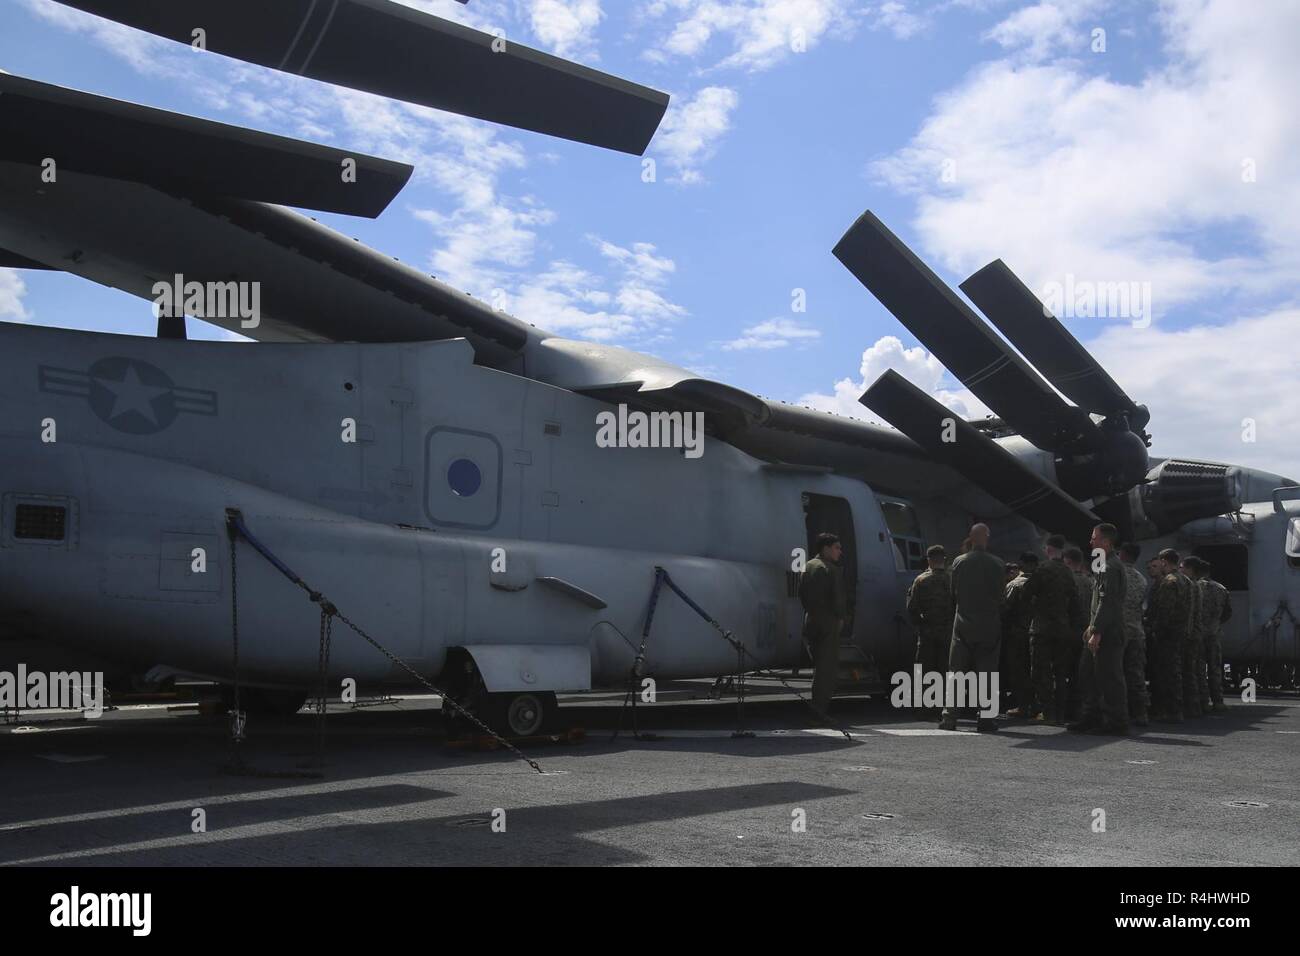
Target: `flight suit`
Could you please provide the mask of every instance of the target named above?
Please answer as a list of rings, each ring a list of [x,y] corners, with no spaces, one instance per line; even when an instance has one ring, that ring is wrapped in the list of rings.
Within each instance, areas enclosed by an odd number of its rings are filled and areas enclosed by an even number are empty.
[[[1020,708],[1022,715],[1028,717],[1033,715],[1033,686],[1030,667],[1030,628],[1033,616],[1033,605],[1025,590],[1030,576],[1022,571],[1017,577],[1007,584],[1005,591],[1003,615],[1003,663],[1004,675],[1016,707]]]
[[[913,582],[907,593],[906,608],[916,632],[915,662],[921,664],[923,673],[934,672],[942,673],[946,671],[952,633],[955,609],[950,572],[945,568],[923,571]]]
[[[1078,638],[1082,641],[1082,634],[1088,625],[1093,593],[1093,583],[1091,577],[1084,571],[1072,571],[1079,596],[1079,602],[1077,614],[1072,617],[1071,622]]]
[[[1078,648],[1082,643],[1082,635],[1089,622],[1093,590],[1093,578],[1087,571],[1081,570],[1073,572],[1079,596],[1079,612],[1072,622],[1072,628],[1074,632],[1074,645],[1072,649],[1072,666],[1076,680],[1072,685],[1067,705],[1067,718],[1073,718],[1080,713],[1080,688],[1077,683],[1078,663]]]
[[[1138,568],[1128,563],[1121,563],[1126,579],[1124,610],[1124,622],[1126,638],[1124,653],[1124,673],[1130,719],[1140,726],[1147,725],[1149,712],[1149,697],[1146,681],[1147,652],[1143,613],[1148,583]]]
[[[800,583],[799,594],[805,613],[803,636],[808,642],[813,655],[814,675],[812,702],[815,708],[823,713],[827,712],[834,693],[838,675],[840,638],[847,612],[845,589],[841,569],[817,557],[807,562]]]
[[[1190,628],[1191,602],[1191,582],[1180,573],[1168,573],[1158,582],[1151,597],[1152,649],[1155,666],[1153,685],[1153,708],[1162,716],[1175,721],[1182,721],[1184,713],[1182,669],[1183,649]]]
[[[1063,721],[1077,664],[1077,654],[1081,636],[1073,632],[1073,619],[1077,617],[1078,592],[1073,574],[1060,558],[1055,558],[1042,562],[1030,576],[1025,586],[1025,596],[1033,602],[1033,617],[1030,628],[1032,678],[1037,705],[1048,721]]]
[[[1127,578],[1119,556],[1112,554],[1106,560],[1104,570],[1093,577],[1088,625],[1100,636],[1096,653],[1084,645],[1079,659],[1080,719],[1084,725],[1097,725],[1107,730],[1127,733],[1128,719],[1127,697],[1123,669],[1124,663],[1125,629],[1124,613]]]
[[[1182,666],[1183,710],[1185,717],[1194,718],[1204,716],[1202,690],[1205,685],[1203,646],[1204,636],[1203,632],[1201,590],[1191,577],[1178,573],[1187,582],[1189,597],[1189,627],[1183,646]]]
[[[974,549],[961,555],[953,562],[951,575],[955,606],[955,612],[948,666],[948,671],[956,673],[994,673],[998,672],[1001,635],[1001,611],[1005,596],[1006,570],[1002,560],[982,549]],[[957,719],[957,709],[947,702],[942,715],[945,722]]]
[[[1223,672],[1221,642],[1221,631],[1223,623],[1231,616],[1230,594],[1223,585],[1206,576],[1197,583],[1202,590],[1202,607],[1204,642],[1204,654],[1207,682],[1208,698],[1214,710],[1221,710],[1225,707],[1222,692]]]

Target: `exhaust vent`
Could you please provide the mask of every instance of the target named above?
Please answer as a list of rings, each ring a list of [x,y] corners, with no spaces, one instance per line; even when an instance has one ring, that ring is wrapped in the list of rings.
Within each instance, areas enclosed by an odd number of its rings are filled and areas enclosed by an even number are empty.
[[[1240,473],[1236,467],[1222,464],[1169,459],[1152,471],[1143,490],[1143,509],[1162,534],[1170,532],[1193,520],[1212,517],[1236,511],[1241,507]]]
[[[62,541],[66,538],[67,509],[63,506],[24,504],[17,504],[15,508],[14,527],[14,538],[22,540]]]

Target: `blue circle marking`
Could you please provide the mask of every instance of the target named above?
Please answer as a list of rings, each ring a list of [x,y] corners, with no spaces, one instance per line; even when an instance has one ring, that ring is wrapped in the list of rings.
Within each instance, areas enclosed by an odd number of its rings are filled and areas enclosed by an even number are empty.
[[[470,497],[478,492],[482,484],[482,475],[478,466],[469,459],[461,458],[452,462],[448,469],[447,476],[448,484],[455,495],[462,497]]]

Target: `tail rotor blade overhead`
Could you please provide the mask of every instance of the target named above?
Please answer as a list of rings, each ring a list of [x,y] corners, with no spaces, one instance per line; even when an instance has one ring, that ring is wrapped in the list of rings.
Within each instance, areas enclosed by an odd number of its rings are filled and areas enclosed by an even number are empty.
[[[1091,527],[1098,522],[1097,517],[1056,486],[1032,471],[990,438],[966,422],[894,371],[889,369],[859,398],[861,402],[927,451],[933,458],[955,470],[1021,516],[1050,532],[1060,532],[1076,542],[1086,541]]]
[[[1097,428],[1085,412],[1066,403],[941,280],[871,212],[864,213],[835,246],[834,254],[943,364],[1010,426],[1039,448],[1053,452],[1069,446],[1096,447],[1101,441]]]
[[[1130,422],[1139,432],[1150,417],[1135,404],[1105,370],[1025,284],[999,259],[982,268],[962,283],[960,288],[1046,379],[1081,408],[1106,416],[1121,412],[1129,416]]]
[[[388,0],[62,0],[58,2],[188,45],[195,44],[201,29],[204,49],[267,67],[382,96],[637,155],[643,153],[663,117],[669,100],[666,94],[461,25]]]

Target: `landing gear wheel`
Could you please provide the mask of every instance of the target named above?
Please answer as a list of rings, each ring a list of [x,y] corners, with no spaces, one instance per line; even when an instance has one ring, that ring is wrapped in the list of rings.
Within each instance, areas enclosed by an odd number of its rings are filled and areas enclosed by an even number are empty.
[[[502,693],[489,695],[489,709],[490,723],[497,732],[509,737],[528,737],[543,734],[553,725],[558,709],[555,694],[550,692],[527,692],[523,693]]]

